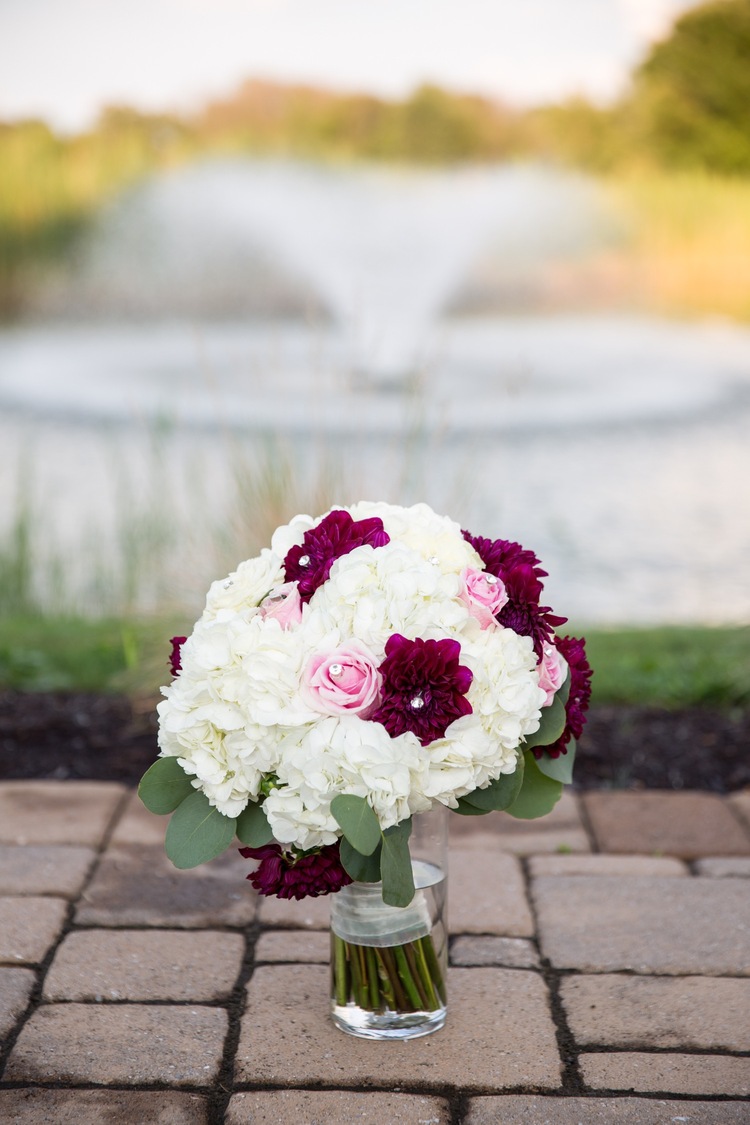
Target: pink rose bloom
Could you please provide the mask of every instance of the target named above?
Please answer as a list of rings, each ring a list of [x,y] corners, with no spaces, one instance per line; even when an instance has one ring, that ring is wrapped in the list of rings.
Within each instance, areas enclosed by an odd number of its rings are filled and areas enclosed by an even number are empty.
[[[378,660],[366,646],[356,641],[352,641],[325,655],[317,654],[310,659],[302,677],[302,691],[308,702],[315,710],[332,715],[356,713],[365,718],[378,702],[382,678],[378,670]]]
[[[302,602],[296,582],[287,582],[273,589],[260,605],[260,609],[263,617],[277,620],[283,629],[298,623],[302,620]]]
[[[542,707],[550,706],[556,693],[566,680],[568,667],[567,663],[556,647],[550,644],[545,644],[542,659],[537,666],[539,674],[539,687],[546,691],[547,695]]]
[[[465,586],[460,598],[468,608],[471,615],[479,621],[484,630],[495,623],[495,616],[508,601],[508,597],[504,583],[500,579],[486,571],[481,571],[467,566],[460,575]]]

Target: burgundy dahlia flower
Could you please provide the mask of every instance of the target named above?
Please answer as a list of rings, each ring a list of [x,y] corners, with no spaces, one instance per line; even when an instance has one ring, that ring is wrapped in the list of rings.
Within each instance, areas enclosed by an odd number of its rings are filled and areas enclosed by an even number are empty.
[[[170,643],[172,647],[169,659],[170,669],[173,676],[177,676],[181,670],[181,650],[182,646],[188,638],[184,636],[175,636],[170,639]]]
[[[535,757],[540,758],[544,752],[554,759],[566,753],[568,744],[573,739],[580,739],[585,722],[585,713],[588,709],[591,692],[592,671],[586,656],[584,639],[566,636],[555,638],[555,645],[569,665],[571,682],[568,698],[565,706],[566,714],[566,726],[560,738],[554,743],[548,746],[534,748]]]
[[[283,899],[316,897],[336,892],[353,881],[341,864],[338,843],[296,857],[284,851],[279,843],[272,843],[258,848],[247,847],[238,849],[243,857],[261,860],[258,868],[246,877],[259,894],[267,896],[274,895]]]
[[[472,545],[484,562],[486,570],[497,577],[504,583],[509,599],[496,616],[500,624],[523,636],[531,636],[538,660],[542,658],[544,645],[552,639],[555,628],[565,623],[567,618],[553,614],[551,607],[539,605],[543,588],[541,579],[548,574],[540,566],[539,560],[533,552],[522,548],[520,544],[505,540],[494,541],[472,536],[468,531],[463,531],[464,539]]]
[[[438,640],[408,639],[399,634],[393,634],[385,645],[385,659],[378,669],[383,678],[380,705],[371,717],[372,721],[380,722],[393,738],[408,731],[415,733],[423,747],[443,736],[448,726],[457,719],[472,712],[471,703],[465,698],[474,677],[469,667],[459,665],[460,643],[449,638]]]
[[[492,540],[480,537],[472,536],[470,532],[463,530],[463,537],[475,549],[482,559],[486,570],[498,577],[505,571],[520,563],[528,564],[534,569],[534,573],[537,578],[547,577],[547,572],[541,569],[540,561],[533,551],[525,549],[518,543],[506,540]]]
[[[390,540],[379,517],[373,517],[355,522],[347,511],[334,510],[322,519],[319,524],[305,533],[302,544],[293,546],[285,556],[285,581],[297,581],[301,601],[308,602],[314,593],[328,578],[332,564],[338,558],[363,545],[378,547],[386,545]]]

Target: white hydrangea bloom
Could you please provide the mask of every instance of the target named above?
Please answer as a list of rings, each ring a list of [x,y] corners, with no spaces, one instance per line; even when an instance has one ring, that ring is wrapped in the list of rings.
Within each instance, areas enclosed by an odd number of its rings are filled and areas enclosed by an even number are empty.
[[[306,849],[332,843],[341,833],[330,811],[330,802],[337,794],[346,793],[367,798],[383,830],[408,817],[412,811],[409,800],[414,778],[420,771],[421,748],[417,739],[409,734],[392,739],[380,724],[359,719],[355,716],[325,717],[299,734],[290,733],[281,741],[278,771],[280,787],[271,791],[264,806],[276,840]]]
[[[207,620],[215,618],[221,614],[226,615],[242,612],[242,610],[257,607],[273,588],[281,584],[284,579],[283,559],[270,550],[264,548],[258,557],[243,562],[224,579],[216,580],[211,586],[208,593],[203,618]]]
[[[519,636],[510,629],[500,627],[483,630],[471,626],[462,641],[462,661],[473,671],[473,681],[467,697],[489,741],[506,765],[515,760],[514,752],[523,738],[539,729],[542,705],[547,694],[539,686],[539,676],[531,638]],[[503,772],[511,772],[500,768],[496,776]]]
[[[353,518],[357,520],[377,516],[382,519],[385,530],[391,538],[414,551],[446,573],[460,573],[464,567],[485,568],[481,558],[472,546],[464,540],[459,524],[447,517],[438,515],[428,505],[421,503],[408,508],[382,503],[361,502],[349,509]]]
[[[279,526],[273,534],[271,542],[271,552],[283,562],[289,550],[294,546],[302,544],[306,532],[316,526],[324,516],[315,519],[305,514],[298,514],[286,525]]]
[[[316,614],[324,627],[337,630],[341,635],[356,637],[375,651],[384,652],[386,642],[392,634],[399,633],[410,638],[437,638],[452,635],[464,625],[469,617],[467,608],[457,599],[462,585],[459,572],[446,574],[419,554],[396,541],[381,547],[362,546],[338,559],[332,567],[328,581],[317,590],[310,602],[310,610]]]
[[[483,630],[461,599],[464,568],[484,569],[480,557],[462,537],[460,526],[422,504],[409,508],[363,502],[347,509],[354,520],[380,517],[391,541],[382,547],[360,546],[334,561],[328,577],[297,616],[283,624],[258,607],[284,580],[284,557],[321,520],[300,514],[273,535],[272,546],[211,587],[203,616],[182,649],[182,669],[159,706],[159,743],[162,756],[176,756],[194,783],[225,816],[236,817],[250,800],[258,800],[264,778],[274,773],[279,779],[264,805],[276,841],[305,850],[334,843],[341,832],[329,809],[334,796],[347,792],[367,799],[384,830],[438,802],[455,808],[458,798],[516,768],[518,748],[524,738],[538,729],[544,695],[531,639],[496,625]],[[467,696],[473,712],[451,723],[442,737],[423,747],[411,732],[392,738],[381,724],[347,711],[333,716],[312,708],[316,698],[302,687],[312,661],[357,642],[382,663],[388,639],[397,632],[410,639],[454,639],[461,645],[460,663],[474,674]]]

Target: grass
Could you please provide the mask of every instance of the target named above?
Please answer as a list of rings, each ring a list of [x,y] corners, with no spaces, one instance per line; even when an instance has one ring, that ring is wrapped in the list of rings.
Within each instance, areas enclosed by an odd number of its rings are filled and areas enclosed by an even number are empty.
[[[3,620],[0,644],[0,686],[29,692],[53,690],[126,693],[141,696],[156,696],[159,686],[168,681],[169,638],[176,633],[190,633],[193,617],[175,613],[170,616],[133,619],[14,615]],[[669,708],[704,706],[725,708],[750,704],[750,627],[662,627],[637,629],[584,628],[590,661],[595,670],[593,702],[598,704],[663,706]]]
[[[626,629],[585,629],[590,664],[595,669],[593,699],[596,704],[633,704],[658,705],[673,708],[692,706],[727,707],[750,704],[750,627],[661,626],[652,628]]]
[[[105,618],[93,620],[82,617],[17,614],[3,618],[0,645],[0,686],[25,691],[55,691],[152,693],[168,678],[167,659],[169,652],[168,638],[187,625],[185,619],[127,619]]]

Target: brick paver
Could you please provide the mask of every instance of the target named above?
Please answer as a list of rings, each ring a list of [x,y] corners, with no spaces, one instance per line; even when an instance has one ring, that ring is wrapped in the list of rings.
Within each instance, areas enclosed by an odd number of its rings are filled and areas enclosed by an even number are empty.
[[[68,781],[62,786],[57,782],[37,781],[7,781],[0,783],[0,843],[28,845],[70,844],[97,847],[101,844],[117,807],[127,791],[123,785],[106,782],[82,781]]]
[[[542,950],[555,967],[595,972],[630,970],[640,973],[725,975],[750,975],[750,900],[745,879],[724,879],[623,876],[619,878],[568,876],[559,878],[545,877],[533,881],[533,893],[537,908]]]
[[[291,930],[287,931],[270,931],[261,935],[255,947],[255,963],[273,962],[308,963],[328,963],[330,954],[330,936],[328,932],[310,932],[302,930]]]
[[[25,897],[0,897],[0,964],[33,964],[41,962],[62,931],[68,909],[66,901],[60,899],[29,896]]]
[[[534,926],[526,896],[524,880],[519,862],[514,856],[493,853],[491,862],[484,860],[474,851],[461,849],[451,854],[449,862],[449,895],[448,920],[450,933],[494,934],[518,937],[533,936]]]
[[[706,1096],[725,1095],[732,1097],[750,1095],[750,1058],[738,1058],[729,1056],[661,1053],[650,1054],[635,1052],[619,1053],[582,1054],[579,1061],[585,1083],[592,1089],[598,1089]]]
[[[169,815],[155,815],[147,810],[138,797],[137,791],[133,791],[121,809],[115,822],[110,841],[113,846],[148,845],[163,847],[165,835],[169,820]]]
[[[538,877],[546,875],[558,877],[568,875],[602,876],[638,875],[687,877],[689,873],[687,864],[675,858],[628,855],[589,854],[591,855],[535,855],[529,862],[529,869],[532,875]]]
[[[564,794],[550,814],[541,821],[524,821],[502,814],[492,814],[482,818],[450,817],[450,840],[452,849],[470,848],[494,854],[501,852],[522,856],[560,852],[586,853],[590,851],[590,842],[582,822],[578,799],[573,793]]]
[[[214,1121],[338,1125],[356,1120],[381,1125],[610,1125],[719,1125],[750,1120],[750,894],[750,790],[727,799],[708,794],[567,793],[547,820],[531,824],[503,816],[451,819],[449,1018],[443,1031],[405,1043],[376,1043],[347,1037],[329,1019],[329,899],[259,899],[244,878],[251,866],[234,850],[193,872],[174,870],[162,850],[167,819],[148,814],[132,791],[110,783],[0,783],[0,1069],[0,1121],[204,1125]],[[235,1005],[237,982],[248,976],[243,1008]],[[587,808],[597,836],[589,838],[583,808]]]
[[[282,927],[310,930],[328,930],[330,922],[330,903],[326,896],[315,898],[306,898],[300,901],[279,899],[273,896],[260,898],[258,904],[258,920],[263,926]]]
[[[218,1001],[230,997],[244,957],[244,940],[240,934],[216,932],[93,930],[69,934],[58,949],[46,978],[43,996],[48,1001],[122,1000],[137,1001]]]
[[[695,865],[698,874],[717,878],[736,877],[750,878],[750,857],[712,857],[698,860]]]
[[[218,1073],[227,1026],[227,1012],[217,1008],[179,1006],[57,1004],[41,1006],[24,1026],[9,1059],[4,1079],[11,1082],[139,1085],[162,1082],[199,1087],[209,1086]]]
[[[659,853],[691,859],[709,855],[750,855],[750,833],[742,827],[725,802],[715,794],[688,792],[684,793],[655,791],[631,792],[592,791],[584,794],[583,799],[600,850],[613,853]]]
[[[450,949],[450,961],[453,965],[466,967],[493,966],[520,968],[539,968],[539,959],[536,949],[530,941],[522,939],[490,936],[461,936],[452,941]]]
[[[285,1123],[304,1125],[370,1125],[448,1125],[452,1118],[446,1100],[421,1095],[374,1093],[367,1092],[278,1090],[236,1094],[231,1100],[225,1118],[225,1125],[279,1125]]]
[[[245,926],[253,921],[256,911],[256,899],[245,879],[248,864],[234,851],[230,851],[208,864],[186,871],[177,871],[166,856],[162,846],[135,845],[130,847],[113,847],[106,852],[76,911],[76,922],[80,924],[117,927],[126,927],[139,925],[180,928],[196,928],[222,926]]]
[[[21,968],[10,968],[0,967],[0,1051],[5,1037],[14,1027],[18,1018],[24,1013],[37,976],[30,970]]]
[[[746,1102],[665,1101],[640,1098],[563,1098],[552,1096],[543,1097],[506,1095],[501,1097],[479,1097],[471,1099],[465,1125],[676,1125],[747,1125],[749,1108]]]
[[[248,985],[248,998],[237,1055],[235,1079],[240,1083],[262,1083],[305,1086],[313,1083],[341,1087],[378,1087],[390,1090],[417,1081],[422,1088],[444,1089],[448,1087],[485,1091],[531,1085],[539,1089],[556,1088],[560,1081],[560,1062],[544,984],[537,973],[502,969],[452,969],[448,981],[450,1016],[445,1028],[433,1035],[405,1043],[375,1043],[347,1037],[333,1026],[328,1016],[329,974],[325,967],[307,965],[259,968]]]
[[[69,898],[78,897],[97,854],[92,848],[71,845],[41,846],[30,845],[26,846],[0,845],[0,895],[51,895]]]
[[[38,1088],[21,1089],[0,1091],[0,1120],[6,1125],[146,1125],[207,1125],[207,1099],[197,1094],[158,1091],[134,1092],[114,1090],[57,1090]]]
[[[721,1049],[740,1052],[750,1049],[750,980],[694,977],[663,978],[611,975],[589,976],[579,975],[562,980],[561,996],[574,1037],[579,1044],[618,1047],[635,1047]]]
[[[741,791],[730,795],[727,802],[737,815],[745,826],[750,830],[750,786]]]

